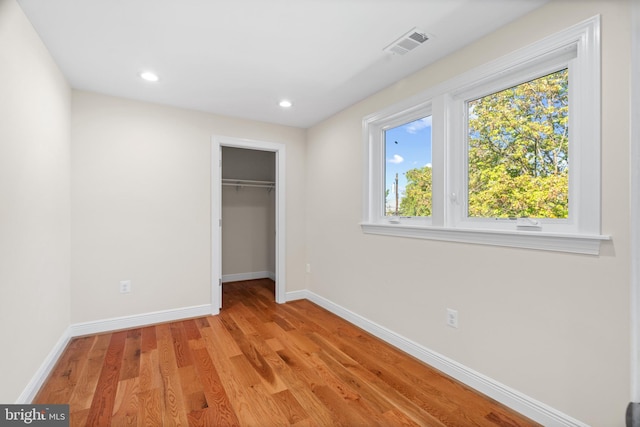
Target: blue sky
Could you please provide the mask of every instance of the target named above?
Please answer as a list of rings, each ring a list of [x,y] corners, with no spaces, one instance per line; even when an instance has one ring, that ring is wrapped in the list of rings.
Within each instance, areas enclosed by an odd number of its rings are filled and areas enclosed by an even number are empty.
[[[385,131],[385,188],[389,190],[388,203],[393,205],[393,209],[395,209],[395,192],[394,188],[395,174],[398,173],[399,200],[401,200],[407,183],[405,175],[405,172],[411,169],[423,167],[427,165],[431,165],[432,160],[431,145],[431,116],[423,118]]]

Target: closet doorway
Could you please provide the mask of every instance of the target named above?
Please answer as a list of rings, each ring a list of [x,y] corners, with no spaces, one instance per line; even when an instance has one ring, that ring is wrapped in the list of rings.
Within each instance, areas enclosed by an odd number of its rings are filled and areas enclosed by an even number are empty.
[[[275,302],[280,303],[285,302],[285,232],[284,222],[285,204],[285,148],[283,144],[218,136],[213,136],[212,141],[212,224],[212,314],[218,314],[222,304],[222,287],[224,281],[243,280],[264,277],[269,277],[275,280]],[[237,211],[235,217],[227,217],[227,228],[225,224],[224,211],[229,215],[235,208],[226,204],[223,209],[223,199],[228,203],[241,204],[247,202],[252,206],[251,210],[264,212],[245,212]],[[257,248],[251,248],[246,244],[248,239],[256,239]],[[252,221],[243,228],[241,224],[242,220]],[[234,242],[232,233],[238,233],[236,237],[241,240]],[[239,258],[244,250],[245,260]],[[226,248],[223,252],[223,239]],[[260,227],[252,231],[251,227]]]

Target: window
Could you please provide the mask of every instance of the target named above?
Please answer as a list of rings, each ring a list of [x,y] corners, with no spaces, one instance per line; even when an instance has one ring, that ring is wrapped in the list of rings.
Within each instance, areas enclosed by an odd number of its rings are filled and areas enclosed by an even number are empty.
[[[568,218],[569,172],[569,123],[568,68],[564,69],[467,102],[467,213],[469,217],[490,218],[546,218],[563,219]]]
[[[386,216],[419,217],[431,217],[431,189],[432,185],[431,160],[431,116],[427,116],[402,125],[384,130],[385,150],[385,205],[384,210]]]
[[[600,234],[600,88],[599,17],[595,17],[553,36],[464,74],[364,119],[366,170],[362,229],[368,233],[595,254],[599,252],[600,242],[609,238]]]

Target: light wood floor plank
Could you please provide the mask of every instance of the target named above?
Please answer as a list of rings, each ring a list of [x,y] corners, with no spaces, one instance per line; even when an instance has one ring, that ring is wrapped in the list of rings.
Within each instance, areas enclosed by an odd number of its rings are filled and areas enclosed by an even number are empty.
[[[247,397],[246,389],[259,381],[256,374],[256,380],[252,381],[248,384],[243,384],[240,380],[246,378],[242,371],[238,370],[233,363],[233,358],[242,357],[242,352],[229,358],[225,350],[216,345],[216,338],[212,327],[201,327],[200,332],[207,345],[206,349],[213,363],[215,371],[219,374],[221,385],[228,397],[231,406],[240,425],[259,425],[260,420],[255,417],[252,410],[252,404]],[[216,324],[218,320],[217,317],[215,321],[211,321],[211,325]]]
[[[128,330],[125,346],[122,365],[120,373],[120,381],[132,378],[136,378],[139,377],[141,345],[141,333],[139,329],[134,329],[129,331]]]
[[[67,403],[78,411],[90,408],[93,398],[98,380],[104,363],[104,359],[110,340],[110,335],[99,335],[94,337],[92,346],[88,354],[86,363],[76,385],[73,389],[70,399]]]
[[[124,350],[127,332],[121,331],[112,334],[95,392],[93,396],[92,402],[87,419],[87,425],[111,425],[111,420],[113,411]]]
[[[118,384],[111,422],[112,425],[123,426],[137,426],[138,406],[139,382],[139,378],[129,378],[124,380],[120,380]]]
[[[192,351],[198,375],[203,386],[207,406],[210,410],[206,418],[215,421],[215,425],[238,425],[239,423],[219,376],[207,350],[203,348]]]
[[[174,344],[170,324],[162,324],[157,326],[157,341],[160,369],[162,376],[162,382],[163,402],[164,406],[163,415],[163,425],[188,425],[187,418],[187,413],[184,404],[184,399],[180,382],[176,357],[174,350]]]
[[[138,416],[137,418],[138,426],[146,426],[151,427],[163,425],[164,413],[163,397],[161,388],[149,390],[140,392],[137,397],[138,399]],[[85,424],[76,424],[72,423],[70,424],[80,426]]]

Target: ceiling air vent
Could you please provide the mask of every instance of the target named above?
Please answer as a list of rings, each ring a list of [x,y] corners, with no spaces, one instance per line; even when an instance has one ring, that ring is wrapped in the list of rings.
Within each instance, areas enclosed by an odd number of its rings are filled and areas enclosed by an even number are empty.
[[[400,55],[403,55],[419,46],[428,40],[430,38],[427,34],[416,28],[415,28],[405,34],[383,49],[385,51]]]

